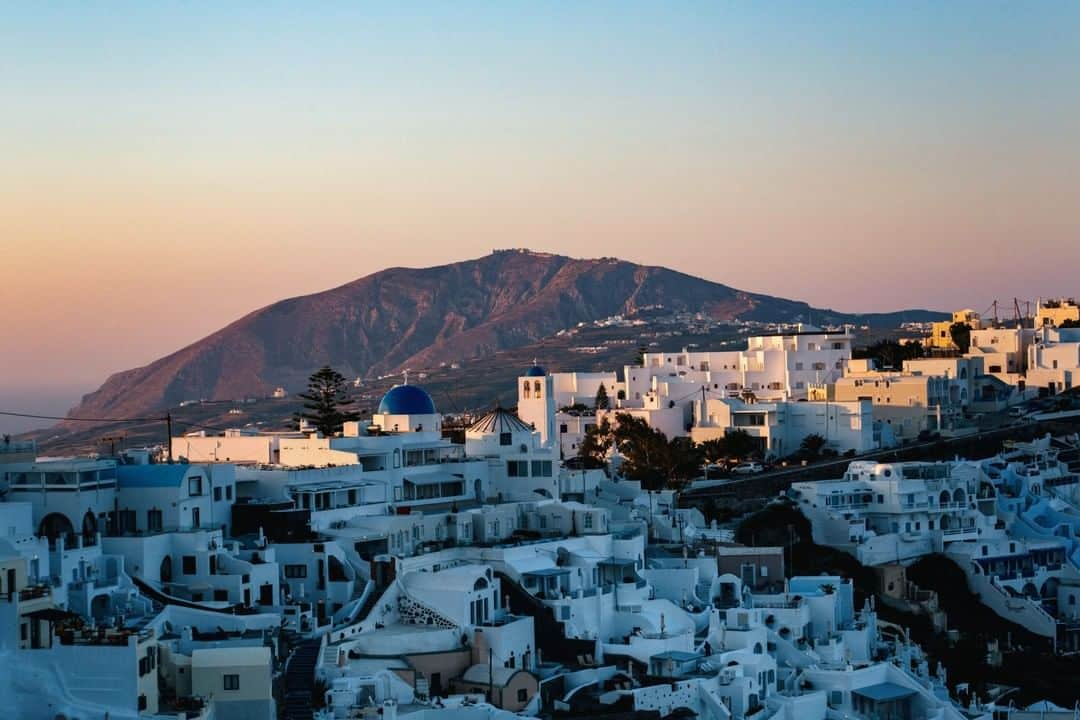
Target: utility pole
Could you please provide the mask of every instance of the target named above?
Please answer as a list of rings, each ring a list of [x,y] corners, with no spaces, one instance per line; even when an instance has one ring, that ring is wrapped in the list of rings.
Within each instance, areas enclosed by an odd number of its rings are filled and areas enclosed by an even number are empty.
[[[167,429],[167,460],[169,464],[173,464],[173,441],[172,422],[171,413],[167,413],[166,417]]]

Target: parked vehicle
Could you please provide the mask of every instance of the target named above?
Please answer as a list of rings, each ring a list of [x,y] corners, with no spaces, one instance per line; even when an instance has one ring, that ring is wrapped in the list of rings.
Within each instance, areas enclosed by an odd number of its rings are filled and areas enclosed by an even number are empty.
[[[764,471],[764,468],[761,463],[755,462],[745,462],[737,465],[731,470],[732,474],[739,475],[747,475],[760,473]]]

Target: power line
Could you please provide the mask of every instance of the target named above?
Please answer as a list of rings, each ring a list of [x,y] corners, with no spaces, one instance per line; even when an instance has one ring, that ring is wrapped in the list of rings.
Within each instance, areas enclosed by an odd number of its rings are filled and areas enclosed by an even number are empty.
[[[161,422],[166,420],[166,416],[154,417],[109,418],[93,418],[61,416],[56,416],[17,412],[9,411],[0,411],[0,415],[6,416],[36,419],[42,419],[64,421],[87,422],[114,422],[118,423],[131,422]]]
[[[226,428],[218,427],[210,425],[188,421],[184,421],[173,418],[173,423],[186,426],[199,428],[202,429],[225,433],[228,429]]]

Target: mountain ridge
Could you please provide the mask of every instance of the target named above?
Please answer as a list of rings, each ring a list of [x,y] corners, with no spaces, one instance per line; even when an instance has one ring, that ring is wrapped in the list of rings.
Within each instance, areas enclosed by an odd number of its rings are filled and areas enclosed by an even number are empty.
[[[321,292],[287,298],[249,312],[214,332],[144,366],[116,372],[72,409],[68,417],[127,417],[159,411],[190,399],[225,399],[268,394],[279,386],[297,390],[314,368],[330,363],[348,376],[369,377],[408,367],[417,369],[478,358],[503,349],[527,345],[574,325],[616,315],[631,315],[658,305],[679,312],[702,312],[719,321],[796,322],[812,319],[825,325],[856,321],[876,326],[896,325],[900,316],[915,320],[935,319],[944,315],[926,310],[857,314],[814,308],[804,302],[744,291],[659,266],[641,265],[613,258],[584,259],[522,250],[501,250],[478,258],[425,268],[390,267]]]

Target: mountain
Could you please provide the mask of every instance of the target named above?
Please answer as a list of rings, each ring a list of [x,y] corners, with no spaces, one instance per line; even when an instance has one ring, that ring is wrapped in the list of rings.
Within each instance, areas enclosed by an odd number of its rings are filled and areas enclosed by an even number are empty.
[[[347,376],[369,377],[403,368],[419,369],[488,355],[496,351],[526,345],[582,322],[663,306],[666,311],[704,312],[718,320],[753,320],[765,322],[813,321],[818,324],[850,322],[893,328],[902,320],[923,321],[944,315],[921,310],[859,316],[812,308],[805,303],[747,292],[660,267],[644,266],[611,258],[584,259],[508,249],[477,259],[424,269],[390,268],[324,292],[279,301],[249,314],[205,338],[145,366],[113,374],[98,390],[85,396],[68,417],[127,417],[144,415],[193,399],[224,399],[268,395],[276,386],[299,390],[312,370],[329,363]]]

